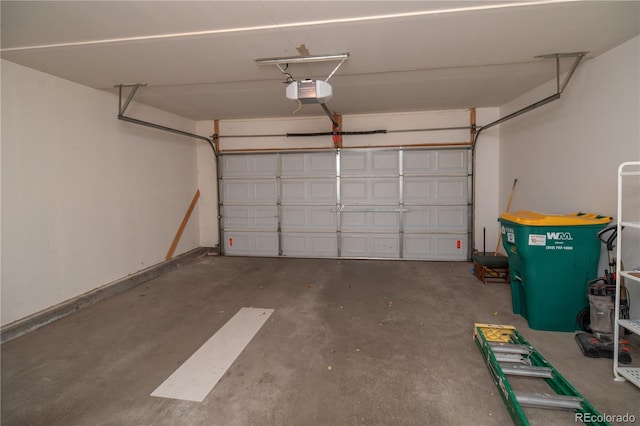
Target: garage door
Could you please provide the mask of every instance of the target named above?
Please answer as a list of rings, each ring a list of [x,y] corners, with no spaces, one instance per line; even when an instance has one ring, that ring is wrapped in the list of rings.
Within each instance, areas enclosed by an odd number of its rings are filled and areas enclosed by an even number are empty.
[[[342,149],[334,151],[224,154],[220,156],[220,226],[224,255],[259,256],[378,258],[437,260],[466,260],[468,256],[471,175],[469,149]]]

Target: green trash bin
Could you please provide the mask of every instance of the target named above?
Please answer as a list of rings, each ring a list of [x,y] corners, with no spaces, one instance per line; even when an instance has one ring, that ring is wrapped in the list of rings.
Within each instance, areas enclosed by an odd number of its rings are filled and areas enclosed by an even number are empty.
[[[531,329],[557,331],[573,331],[577,329],[577,317],[579,312],[588,306],[587,291],[587,283],[596,277],[601,250],[601,243],[596,234],[609,223],[612,218],[592,214],[574,213],[566,215],[550,215],[529,211],[519,211],[512,213],[503,213],[498,220],[501,224],[502,241],[508,256],[512,295],[513,312],[526,318]]]

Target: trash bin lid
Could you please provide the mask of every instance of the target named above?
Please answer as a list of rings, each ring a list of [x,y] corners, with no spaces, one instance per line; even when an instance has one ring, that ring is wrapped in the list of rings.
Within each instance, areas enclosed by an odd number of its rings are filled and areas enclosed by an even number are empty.
[[[577,212],[564,215],[556,214],[548,214],[531,211],[521,210],[513,213],[505,212],[500,215],[500,219],[504,219],[518,224],[534,226],[566,226],[595,225],[608,224],[612,219],[611,217]]]

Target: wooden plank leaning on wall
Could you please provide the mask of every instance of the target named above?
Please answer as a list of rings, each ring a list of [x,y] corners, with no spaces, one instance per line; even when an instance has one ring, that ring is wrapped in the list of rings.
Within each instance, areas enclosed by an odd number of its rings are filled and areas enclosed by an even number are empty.
[[[187,224],[200,195],[199,188],[195,194],[187,211],[184,217],[174,238],[170,248],[166,256],[165,260],[170,260],[173,256],[173,254],[178,244],[184,230]]]

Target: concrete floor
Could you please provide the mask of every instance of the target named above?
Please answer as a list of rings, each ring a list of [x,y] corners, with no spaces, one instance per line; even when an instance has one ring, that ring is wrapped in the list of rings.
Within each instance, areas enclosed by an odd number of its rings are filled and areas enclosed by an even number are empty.
[[[600,411],[607,414],[631,414],[640,423],[640,390],[632,385],[613,381],[610,360],[584,358],[575,343],[573,334],[530,330],[524,318],[512,314],[509,285],[501,284],[482,285],[470,271],[471,263],[340,260],[274,259],[204,256],[168,273],[2,345],[1,425],[400,425],[426,424],[443,425],[506,425],[512,422],[472,339],[473,322],[512,324]],[[202,403],[151,397],[150,393],[242,307],[274,308],[275,312]],[[573,413],[535,409],[526,409],[532,424],[575,424]]]

